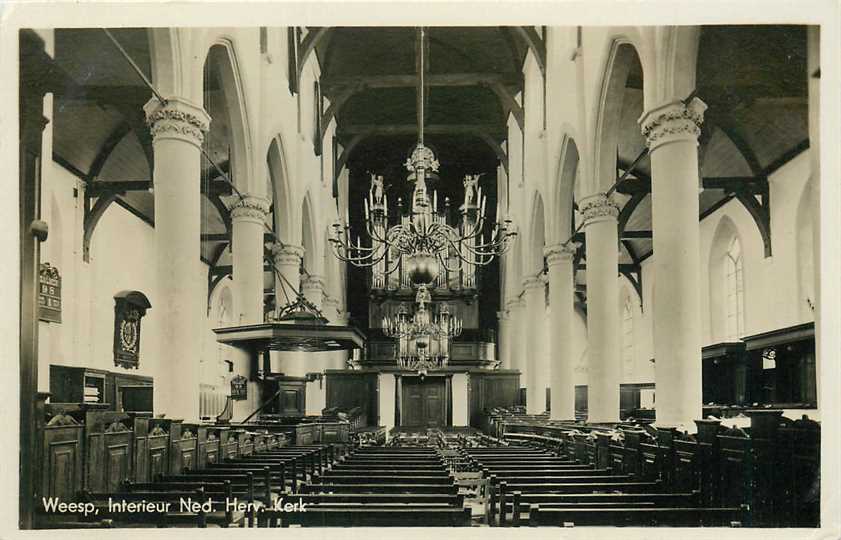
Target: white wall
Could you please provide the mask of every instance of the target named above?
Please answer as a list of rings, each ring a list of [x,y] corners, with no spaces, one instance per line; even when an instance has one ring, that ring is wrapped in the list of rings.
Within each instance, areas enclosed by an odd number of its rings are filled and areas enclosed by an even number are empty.
[[[393,373],[381,373],[378,375],[379,383],[379,425],[385,427],[388,434],[395,426],[395,411],[396,389],[396,381]]]
[[[453,426],[469,426],[469,398],[468,394],[469,384],[469,375],[465,373],[457,373],[453,375],[451,382],[452,394],[452,420]]]

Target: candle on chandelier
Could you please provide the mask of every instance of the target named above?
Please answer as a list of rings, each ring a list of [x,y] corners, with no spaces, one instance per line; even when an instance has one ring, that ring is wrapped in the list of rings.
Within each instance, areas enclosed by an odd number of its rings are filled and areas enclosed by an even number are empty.
[[[368,199],[364,199],[364,208],[365,220],[369,222],[369,203]]]

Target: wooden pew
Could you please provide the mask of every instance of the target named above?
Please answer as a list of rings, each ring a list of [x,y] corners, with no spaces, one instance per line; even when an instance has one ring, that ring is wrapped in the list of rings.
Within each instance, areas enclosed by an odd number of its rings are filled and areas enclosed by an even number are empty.
[[[533,505],[529,514],[529,526],[612,526],[661,526],[684,527],[709,526],[715,527],[728,526],[739,526],[744,518],[744,509],[737,507],[713,508],[661,508],[607,508],[543,509],[538,505]]]
[[[457,507],[463,506],[464,498],[463,494],[432,493],[323,493],[310,493],[286,496],[285,500],[293,503],[298,502],[304,502],[308,504],[412,504],[416,503],[431,504],[442,504]]]
[[[454,479],[450,474],[431,475],[411,474],[379,476],[339,475],[328,473],[321,479],[324,483],[335,484],[435,484],[446,485],[454,483]]]
[[[341,483],[322,483],[316,484],[302,483],[300,492],[305,493],[395,493],[421,493],[454,494],[458,494],[458,486],[451,484],[421,484],[417,483],[405,484],[363,484]]]
[[[299,525],[303,527],[434,527],[470,527],[471,517],[471,508],[452,508],[448,507],[434,508],[375,508],[359,507],[337,508],[316,508],[308,507],[306,512],[285,512],[265,510],[258,514],[258,526],[282,526]]]
[[[699,493],[694,493],[593,493],[577,494],[537,493],[519,493],[519,519],[526,519],[532,505],[540,505],[540,509],[559,508],[601,508],[664,507],[701,507]],[[513,497],[505,496],[500,504],[498,524],[502,526],[512,521],[515,505]]]
[[[507,484],[508,488],[511,492],[515,491],[541,493],[586,493],[609,492],[638,493],[647,493],[662,490],[661,482],[657,481],[641,481],[637,482],[633,481],[627,481],[625,482],[596,482],[578,483],[574,482],[558,483],[515,483]]]

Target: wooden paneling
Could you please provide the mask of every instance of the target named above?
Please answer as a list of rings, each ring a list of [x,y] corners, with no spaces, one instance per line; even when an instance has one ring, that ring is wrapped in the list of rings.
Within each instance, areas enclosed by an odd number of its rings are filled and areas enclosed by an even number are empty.
[[[304,416],[306,412],[306,383],[304,379],[298,380],[279,380],[277,384],[280,392],[277,399],[275,412],[282,416]]]
[[[197,468],[198,452],[198,439],[197,435],[198,427],[194,424],[181,424],[176,431],[174,424],[171,430],[171,436],[173,455],[172,460],[173,468],[170,470],[180,472],[186,470],[192,470]]]
[[[376,373],[328,372],[326,376],[326,408],[337,408],[345,411],[355,408],[360,408],[365,419],[364,426],[375,426],[378,422],[378,378]]]
[[[494,407],[509,407],[517,404],[519,384],[519,372],[470,372],[469,385],[470,426],[482,428],[483,412]]]
[[[132,478],[134,432],[128,427],[130,423],[127,415],[113,412],[87,412],[85,420],[85,433],[86,451],[84,487],[94,493],[98,493],[116,490],[124,481]]]
[[[83,437],[83,426],[69,416],[60,414],[52,418],[44,428],[42,468],[46,473],[43,477],[42,495],[46,497],[57,497],[66,502],[74,500],[79,487],[82,483],[82,473],[83,459],[82,455]]]
[[[220,445],[219,430],[216,428],[209,428],[199,427],[198,443],[199,447],[199,468],[210,463],[218,463],[221,452]]]
[[[169,454],[170,436],[168,431],[169,421],[151,420],[149,433],[147,437],[148,461],[148,469],[149,479],[153,480],[160,474],[169,474]]]

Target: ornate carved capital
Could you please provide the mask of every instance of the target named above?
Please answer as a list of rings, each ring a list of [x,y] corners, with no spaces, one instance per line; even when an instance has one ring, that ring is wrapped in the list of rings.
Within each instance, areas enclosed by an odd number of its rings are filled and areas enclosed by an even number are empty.
[[[564,244],[560,243],[545,247],[543,253],[547,260],[547,263],[550,267],[563,262],[571,262],[578,248],[578,244],[571,242]]]
[[[580,201],[579,208],[585,220],[585,225],[597,222],[609,220],[616,220],[619,214],[619,206],[614,202],[604,193],[598,193],[584,198]]]
[[[269,201],[265,198],[257,196],[246,195],[238,200],[235,205],[231,208],[231,218],[234,223],[240,220],[256,222],[262,224],[269,211],[270,205]]]
[[[276,265],[278,266],[287,265],[299,265],[305,251],[303,247],[289,244],[275,244],[272,248],[272,255]]]
[[[175,97],[169,97],[165,106],[156,98],[152,98],[144,107],[147,122],[154,141],[164,139],[177,139],[200,147],[204,139],[204,134],[209,130],[210,117],[201,107],[181,98]]]
[[[680,140],[696,141],[701,132],[701,126],[703,122],[703,116],[707,106],[703,101],[696,97],[686,104],[681,101],[670,102],[644,113],[638,121],[641,126],[641,130],[651,151],[663,144]]]

